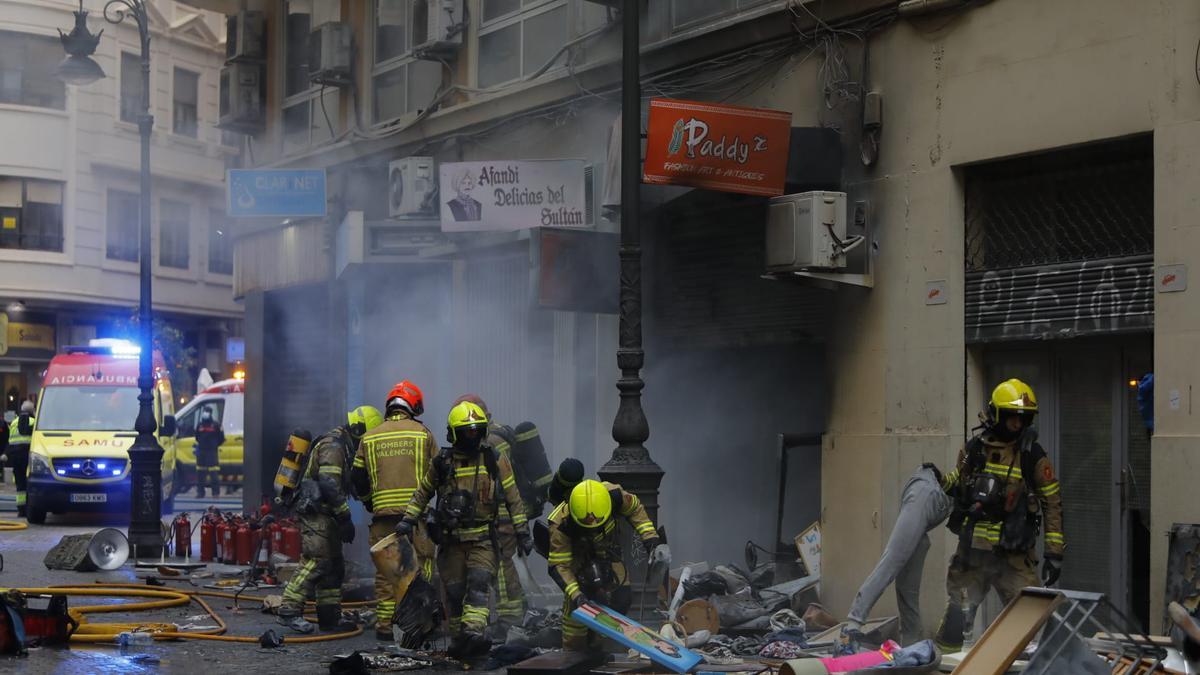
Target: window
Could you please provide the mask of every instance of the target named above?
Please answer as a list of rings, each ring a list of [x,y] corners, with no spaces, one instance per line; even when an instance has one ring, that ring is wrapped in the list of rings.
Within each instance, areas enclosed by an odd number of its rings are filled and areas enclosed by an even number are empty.
[[[477,82],[480,87],[491,87],[542,71],[551,59],[556,59],[550,67],[561,66],[565,61],[565,53],[559,53],[570,32],[568,9],[565,0],[555,0],[539,3],[525,0],[523,8],[516,0],[482,0],[483,24],[480,29]]]
[[[440,62],[418,61],[412,57],[413,30],[417,22],[413,20],[414,0],[376,0],[375,13],[375,40],[373,76],[373,122],[382,123],[430,105],[440,86],[442,74]]]
[[[233,264],[233,237],[223,212],[218,210],[211,210],[209,221],[208,254],[208,268],[210,273],[227,275],[232,274]]]
[[[285,89],[285,103],[283,109],[284,153],[293,152],[331,138],[331,129],[340,125],[338,99],[337,89],[327,90],[324,96],[318,96],[321,89],[309,83],[308,62],[308,44],[311,31],[324,23],[340,20],[340,0],[284,0],[286,18],[284,39]],[[324,109],[320,103],[324,98]]]
[[[182,269],[187,269],[189,265],[189,228],[190,206],[186,203],[165,199],[160,202],[160,243],[159,262],[161,266]]]
[[[106,254],[109,259],[135,262],[139,261],[139,211],[140,203],[139,194],[111,189],[107,191]]]
[[[58,182],[10,177],[0,177],[0,248],[62,252],[63,248],[63,184]]]
[[[0,30],[0,103],[65,109],[66,96],[64,83],[55,76],[54,69],[64,57],[60,41],[54,38]]]
[[[141,110],[142,80],[141,62],[139,57],[132,53],[122,52],[120,64],[120,119],[125,122],[136,123]]]
[[[173,133],[196,138],[198,130],[197,106],[199,78],[198,74],[179,68],[175,68],[173,84]]]

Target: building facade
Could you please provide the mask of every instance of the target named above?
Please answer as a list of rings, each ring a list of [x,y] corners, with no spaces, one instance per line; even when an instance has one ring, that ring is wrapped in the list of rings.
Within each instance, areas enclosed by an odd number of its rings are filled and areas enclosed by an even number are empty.
[[[102,19],[103,2],[84,2],[92,32],[105,29],[94,57],[107,76],[86,87],[65,86],[53,73],[64,54],[56,30],[71,28],[78,2],[11,0],[0,13],[0,141],[5,150],[0,162],[0,298],[3,305],[0,357],[6,406],[13,410],[23,398],[36,394],[45,365],[57,349],[94,338],[125,335],[138,302],[139,137],[136,122],[140,109],[140,42],[132,19],[114,27]],[[197,352],[196,370],[205,366],[215,373],[232,371],[226,361],[226,339],[240,336],[241,311],[231,293],[233,234],[224,213],[223,177],[226,164],[239,156],[241,138],[216,129],[218,73],[224,56],[224,17],[169,1],[147,2],[151,34],[151,112],[155,118],[151,152],[152,174],[153,301],[156,315],[181,332],[184,344]]]
[[[659,506],[679,560],[738,560],[746,539],[773,545],[778,484],[786,485],[783,540],[818,519],[823,527],[823,602],[843,613],[890,533],[905,480],[922,461],[951,465],[997,381],[1016,376],[1031,382],[1041,399],[1040,436],[1061,476],[1066,516],[1064,587],[1102,592],[1156,630],[1161,624],[1168,527],[1197,519],[1188,499],[1200,426],[1190,413],[1197,315],[1184,279],[1200,244],[1192,227],[1197,166],[1188,151],[1200,136],[1200,93],[1191,56],[1200,34],[1200,9],[1181,1],[923,3],[858,0],[817,3],[677,0],[643,5],[643,96],[716,101],[791,112],[792,127],[836,132],[837,157],[792,152],[788,166],[832,171],[849,204],[849,232],[867,237],[842,276],[764,275],[766,200],[723,193],[644,186],[648,447],[666,471]],[[577,454],[593,471],[608,458],[615,397],[616,318],[610,311],[543,303],[545,234],[536,230],[469,235],[443,232],[436,217],[394,217],[391,161],[426,156],[437,162],[582,158],[590,188],[588,223],[597,233],[616,232],[618,159],[611,131],[618,116],[620,25],[615,10],[584,0],[439,2],[248,2],[266,18],[263,126],[254,136],[255,166],[326,168],[331,186],[329,218],[256,224],[237,245],[235,293],[246,302],[251,375],[272,392],[296,384],[288,406],[261,405],[263,447],[281,446],[290,426],[378,396],[391,381],[410,376],[431,391],[431,427],[454,395],[477,390],[504,418],[537,420],[556,459]],[[345,23],[354,36],[352,79],[343,86],[311,83],[303,35],[328,22]],[[944,577],[954,540],[939,530],[926,568],[922,605],[931,628],[945,601]],[[1138,411],[1136,381],[1156,373],[1153,434]],[[800,447],[781,482],[779,456],[792,439],[816,434],[821,448]],[[427,21],[435,6],[455,20],[440,39]],[[811,177],[789,181],[789,189],[830,187]],[[315,316],[332,330],[305,330]],[[213,10],[229,3],[192,1]]]

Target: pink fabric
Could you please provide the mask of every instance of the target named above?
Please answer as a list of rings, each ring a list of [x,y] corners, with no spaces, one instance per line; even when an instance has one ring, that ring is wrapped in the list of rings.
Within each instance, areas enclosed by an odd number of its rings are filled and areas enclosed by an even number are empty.
[[[840,657],[819,659],[830,673],[840,673],[877,666],[891,660],[890,655],[901,647],[893,641],[889,640],[879,650]]]

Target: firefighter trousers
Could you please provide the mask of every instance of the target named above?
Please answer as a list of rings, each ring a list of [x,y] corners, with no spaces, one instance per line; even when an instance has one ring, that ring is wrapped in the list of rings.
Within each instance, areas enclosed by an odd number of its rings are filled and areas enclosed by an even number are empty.
[[[510,625],[522,625],[526,609],[525,594],[513,559],[517,554],[517,546],[514,527],[511,523],[502,523],[497,526],[497,532],[500,549],[499,562],[496,575],[496,586],[497,598],[496,609],[499,620]]]
[[[12,467],[16,489],[16,505],[20,515],[24,515],[27,499],[27,490],[29,451],[29,445],[21,445],[17,446],[9,446],[6,452],[8,458],[7,464]]]
[[[946,609],[934,640],[944,654],[960,651],[963,645],[964,615],[962,608],[965,596],[969,604],[977,607],[981,604],[989,589],[994,589],[1005,606],[1026,587],[1039,585],[1034,561],[1031,552],[1012,552],[1008,553],[971,549],[965,562],[956,553],[951,562],[946,581],[948,598]]]
[[[632,589],[624,564],[618,561],[612,563],[613,578],[618,582],[600,590],[590,589],[587,592],[589,600],[601,602],[619,613],[626,614],[630,609],[632,602]],[[580,652],[587,651],[592,644],[592,635],[586,626],[571,616],[571,602],[569,597],[564,596],[562,635],[562,646],[564,650]]]
[[[375,596],[377,601],[376,612],[376,632],[391,634],[391,623],[398,601],[394,594],[394,589],[386,577],[377,570],[374,578]],[[432,581],[434,548],[423,523],[419,523],[413,533],[413,548],[421,570],[420,575],[427,581]],[[390,515],[374,516],[369,528],[369,545],[374,546],[377,542],[394,533],[396,527],[403,515]]]
[[[438,552],[438,568],[446,593],[451,634],[469,633],[481,635],[487,627],[489,616],[488,602],[491,588],[496,569],[496,553],[490,540],[484,540],[460,542],[451,540],[442,544]]]
[[[341,606],[341,588],[345,572],[345,566],[339,529],[333,517],[324,514],[302,516],[298,519],[301,534],[302,554],[300,565],[284,590],[282,603],[278,613],[281,617],[301,616],[305,601],[312,596],[318,606]]]

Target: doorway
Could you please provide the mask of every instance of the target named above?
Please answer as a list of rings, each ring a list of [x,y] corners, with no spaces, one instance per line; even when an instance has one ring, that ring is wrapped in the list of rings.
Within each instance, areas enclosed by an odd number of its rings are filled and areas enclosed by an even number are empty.
[[[1138,412],[1136,382],[1152,370],[1152,337],[1127,339],[1079,339],[1052,344],[991,347],[984,349],[987,388],[1013,376],[1023,380],[1036,391],[1040,412],[1037,423],[1040,443],[1044,446],[1061,480],[1066,551],[1059,588],[1104,593],[1126,616],[1148,630],[1149,608],[1148,570],[1149,566],[1150,461],[1148,434]]]

